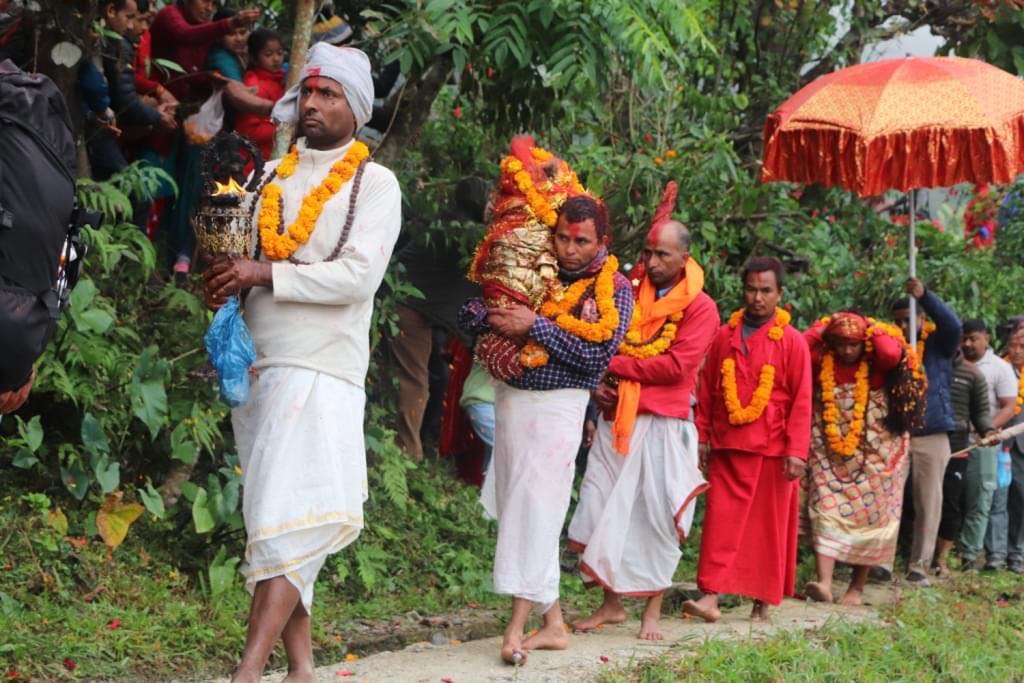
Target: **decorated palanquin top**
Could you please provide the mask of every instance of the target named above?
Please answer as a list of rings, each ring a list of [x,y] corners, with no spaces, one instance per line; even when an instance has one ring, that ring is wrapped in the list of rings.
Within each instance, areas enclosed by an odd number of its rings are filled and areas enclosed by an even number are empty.
[[[558,219],[558,211],[568,198],[586,192],[567,164],[548,151],[536,146],[531,136],[518,136],[511,141],[511,154],[503,159],[492,221],[486,234],[478,247],[468,274],[470,279],[482,285],[485,300],[491,305],[506,305],[516,301],[537,309],[552,289],[558,286],[558,267],[552,239],[552,231]]]

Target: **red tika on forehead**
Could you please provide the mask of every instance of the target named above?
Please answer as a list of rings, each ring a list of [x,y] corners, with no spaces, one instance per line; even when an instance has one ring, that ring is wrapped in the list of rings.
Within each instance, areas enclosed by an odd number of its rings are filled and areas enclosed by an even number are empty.
[[[646,240],[647,246],[653,248],[657,246],[660,240],[661,234],[665,224],[665,222],[663,221],[652,226],[648,232]]]

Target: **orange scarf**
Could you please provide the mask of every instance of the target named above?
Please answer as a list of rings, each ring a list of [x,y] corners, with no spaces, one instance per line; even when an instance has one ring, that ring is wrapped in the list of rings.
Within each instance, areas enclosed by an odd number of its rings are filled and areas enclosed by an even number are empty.
[[[670,316],[685,310],[703,290],[704,278],[704,271],[693,258],[688,258],[684,270],[685,276],[663,297],[656,299],[657,289],[648,277],[644,277],[637,295],[636,305],[641,313],[640,333],[643,338],[648,338],[658,332]],[[612,431],[616,451],[622,455],[627,455],[640,401],[641,385],[637,381],[621,379],[618,384],[618,398]]]

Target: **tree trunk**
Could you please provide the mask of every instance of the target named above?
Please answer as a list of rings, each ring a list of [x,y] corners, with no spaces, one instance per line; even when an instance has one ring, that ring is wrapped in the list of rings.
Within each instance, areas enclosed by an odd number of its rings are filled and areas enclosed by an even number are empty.
[[[290,60],[286,88],[290,88],[297,84],[299,76],[305,63],[305,54],[309,47],[315,15],[317,0],[297,0],[295,25],[290,54]],[[277,158],[285,154],[290,145],[294,130],[294,124],[286,123],[281,123],[276,131],[273,152],[273,157]]]
[[[437,56],[416,81],[416,85],[407,87],[400,101],[396,104],[398,110],[384,140],[374,153],[374,159],[386,166],[396,161],[404,151],[416,145],[423,127],[430,115],[433,102],[448,79],[451,68],[450,60],[444,56]]]
[[[82,63],[91,57],[95,46],[89,38],[92,24],[97,14],[97,0],[41,0],[37,11],[29,15],[32,33],[32,47],[28,69],[47,75],[57,86],[65,98],[77,144],[81,146],[83,119],[81,103],[78,93],[78,73]],[[79,58],[71,64],[54,62],[55,48],[68,44],[75,46],[81,50]]]

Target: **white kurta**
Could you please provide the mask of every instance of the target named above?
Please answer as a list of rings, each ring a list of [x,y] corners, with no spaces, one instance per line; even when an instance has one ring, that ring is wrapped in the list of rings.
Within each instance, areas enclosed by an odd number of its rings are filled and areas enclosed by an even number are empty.
[[[401,223],[401,192],[392,172],[369,162],[362,178],[349,237],[339,259],[324,263],[337,244],[347,218],[353,182],[349,182],[326,203],[309,241],[294,255],[311,266],[276,261],[273,265],[273,288],[254,288],[245,303],[245,318],[256,344],[258,376],[246,405],[233,411],[233,426],[243,471],[243,513],[247,534],[246,563],[242,568],[251,591],[259,581],[283,575],[300,591],[307,612],[311,609],[314,581],[327,556],[354,541],[363,526],[362,505],[367,495],[363,418],[365,399],[363,388],[369,361],[369,330],[374,296],[385,272]],[[305,196],[324,180],[331,166],[346,154],[348,146],[333,150],[309,150],[300,139],[297,169],[289,178],[275,180],[281,186],[284,224],[293,222]]]
[[[525,599],[538,604],[542,613],[547,611],[559,597],[559,542],[570,500],[575,471],[575,459],[580,445],[589,392],[581,389],[563,389],[544,391],[519,390],[501,382],[496,389],[495,413],[494,480],[498,535],[493,575],[495,592]]]
[[[688,533],[693,519],[695,497],[708,487],[698,468],[698,436],[692,421],[646,414],[637,416],[631,439],[629,455],[624,457],[615,451],[610,421],[600,419],[590,453],[577,507],[569,527],[570,546],[581,553],[581,571],[585,582],[599,585],[618,594],[640,597],[656,595],[671,586],[674,572],[681,556],[679,545]]]

